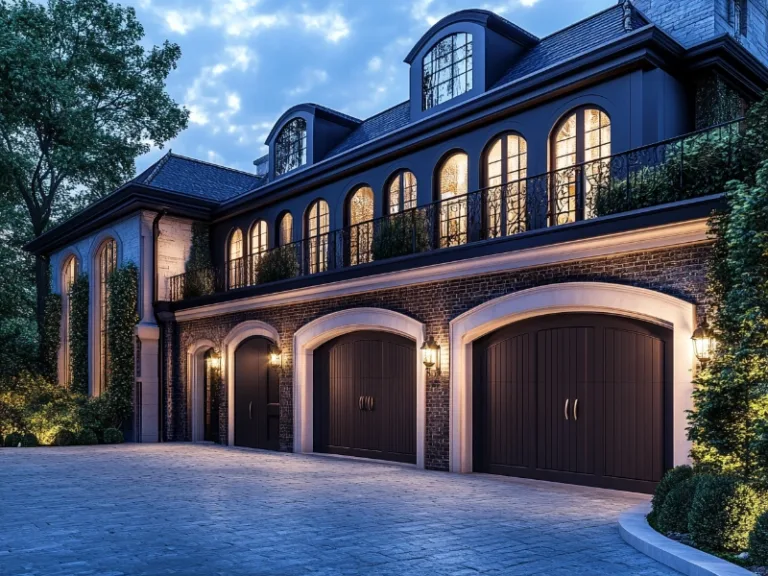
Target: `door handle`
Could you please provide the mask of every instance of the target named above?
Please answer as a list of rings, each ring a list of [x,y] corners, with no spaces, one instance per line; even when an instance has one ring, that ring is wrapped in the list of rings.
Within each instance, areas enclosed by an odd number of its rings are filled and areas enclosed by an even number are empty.
[[[569,420],[568,408],[569,404],[569,399],[566,399],[564,407],[564,416],[566,421]]]
[[[574,404],[573,411],[574,420],[577,421],[578,421],[578,405],[579,401],[580,400],[576,399]]]
[[[369,398],[368,396],[368,409],[369,411],[373,411],[374,407],[374,397],[370,396]]]
[[[252,419],[252,402],[253,401],[249,402],[249,419],[253,420]]]
[[[358,405],[359,406],[359,410],[362,411],[364,410],[363,404],[364,402],[364,397],[360,395]]]

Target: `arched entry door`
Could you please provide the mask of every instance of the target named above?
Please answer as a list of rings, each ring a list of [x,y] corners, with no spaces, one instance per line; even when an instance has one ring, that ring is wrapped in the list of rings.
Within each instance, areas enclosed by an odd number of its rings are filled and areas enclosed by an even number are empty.
[[[651,492],[671,462],[671,435],[664,432],[672,427],[669,395],[672,370],[672,331],[636,320],[604,314],[574,314],[541,316],[509,325],[473,343],[473,466],[476,471],[627,490]]]
[[[247,447],[275,450],[279,450],[279,383],[277,375],[269,366],[268,355],[273,342],[263,337],[258,336],[247,339],[240,344],[235,353],[235,424],[235,445]]]
[[[370,331],[358,331],[335,338],[314,351],[314,451],[402,462],[416,463],[416,345],[412,340],[386,332]]]

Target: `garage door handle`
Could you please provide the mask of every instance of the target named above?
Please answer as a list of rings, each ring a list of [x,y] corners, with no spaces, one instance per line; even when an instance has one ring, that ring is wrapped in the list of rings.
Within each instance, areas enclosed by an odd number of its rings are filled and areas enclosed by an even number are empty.
[[[579,400],[577,399],[576,399],[574,404],[573,411],[574,420],[577,421],[578,421],[578,404]]]
[[[566,421],[569,420],[568,408],[569,404],[569,399],[566,399],[564,407],[564,416]]]
[[[252,419],[252,402],[253,401],[249,402],[249,419]]]

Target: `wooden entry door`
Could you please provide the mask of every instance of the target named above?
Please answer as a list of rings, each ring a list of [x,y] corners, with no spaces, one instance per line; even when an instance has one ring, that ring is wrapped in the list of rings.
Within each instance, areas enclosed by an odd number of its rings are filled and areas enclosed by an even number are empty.
[[[236,349],[235,357],[235,445],[239,446],[275,450],[279,450],[279,383],[277,375],[269,366],[268,355],[272,342],[264,337],[254,337],[246,340]]]
[[[644,492],[652,491],[666,468],[671,465],[671,434],[671,410],[670,387],[672,370],[671,331],[648,323],[603,314],[561,314],[535,318],[505,327],[475,342],[473,360],[473,468],[478,471]]]
[[[416,351],[414,341],[384,332],[362,331],[338,337],[314,351],[314,448],[316,452],[340,454],[411,463],[416,463]]]

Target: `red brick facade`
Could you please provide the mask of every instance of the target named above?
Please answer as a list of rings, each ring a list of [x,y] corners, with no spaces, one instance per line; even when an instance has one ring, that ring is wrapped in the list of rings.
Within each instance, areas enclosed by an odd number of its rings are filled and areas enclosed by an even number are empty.
[[[461,314],[485,302],[516,291],[543,285],[566,282],[605,282],[629,285],[655,290],[696,304],[700,307],[705,306],[706,276],[710,244],[695,244],[681,247],[566,263],[399,288],[392,288],[354,295],[268,308],[167,325],[165,331],[166,385],[165,440],[190,440],[186,364],[186,347],[204,337],[220,346],[229,331],[245,320],[259,320],[274,326],[279,333],[283,354],[284,373],[280,383],[280,424],[281,450],[290,451],[293,443],[293,384],[292,380],[293,358],[292,344],[295,331],[312,320],[339,310],[358,307],[386,308],[414,318],[426,325],[428,335],[433,336],[444,351],[448,348],[449,322]],[[449,369],[443,365],[441,375],[427,383],[425,465],[430,469],[447,470],[449,457]],[[221,389],[220,437],[224,443],[227,438],[227,393]]]

